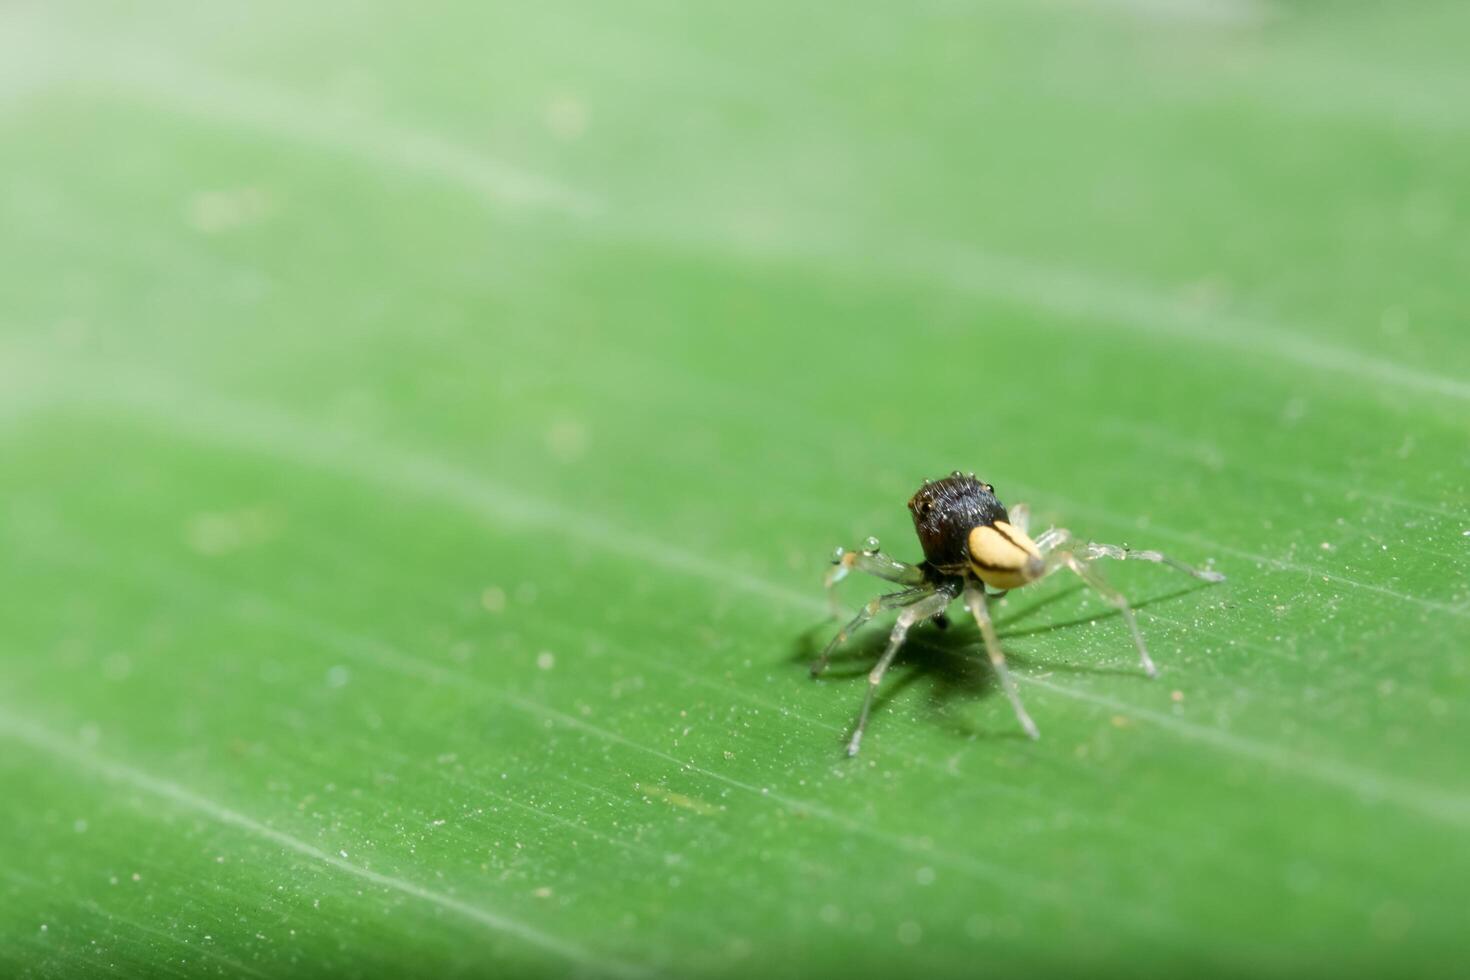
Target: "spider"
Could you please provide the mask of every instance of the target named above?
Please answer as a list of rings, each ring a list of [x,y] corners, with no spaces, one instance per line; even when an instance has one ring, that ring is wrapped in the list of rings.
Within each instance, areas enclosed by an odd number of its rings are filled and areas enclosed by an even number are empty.
[[[960,596],[979,626],[991,664],[1023,730],[1033,739],[1040,736],[1037,727],[1025,710],[1007,666],[989,611],[990,603],[1012,590],[1040,581],[1061,568],[1072,572],[1120,612],[1131,633],[1144,671],[1150,678],[1158,675],[1132,609],[1124,595],[1109,584],[1094,564],[1099,558],[1141,560],[1166,564],[1195,578],[1211,583],[1225,581],[1218,571],[1194,568],[1159,553],[1091,542],[1073,546],[1070,532],[1053,526],[1034,540],[1028,536],[1029,511],[1025,503],[1008,510],[996,497],[993,486],[956,470],[949,478],[925,482],[908,503],[925,557],[918,565],[898,561],[881,551],[877,539],[869,538],[861,551],[836,550],[825,583],[835,618],[840,613],[834,587],[854,569],[906,587],[902,590],[874,597],[832,639],[810,668],[814,679],[824,671],[835,649],[882,610],[901,609],[885,651],[868,675],[868,688],[846,751],[849,756],[857,756],[878,686],[913,626],[930,619],[942,629],[948,625],[945,609]]]

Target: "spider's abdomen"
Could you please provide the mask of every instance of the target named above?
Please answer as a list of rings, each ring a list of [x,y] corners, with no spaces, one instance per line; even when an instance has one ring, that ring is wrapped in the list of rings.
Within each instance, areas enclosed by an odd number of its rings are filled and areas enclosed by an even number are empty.
[[[926,561],[941,571],[958,574],[969,568],[968,542],[971,531],[978,526],[993,526],[995,521],[1008,521],[1007,511],[994,494],[993,487],[969,475],[957,473],[948,478],[926,482],[908,502]]]

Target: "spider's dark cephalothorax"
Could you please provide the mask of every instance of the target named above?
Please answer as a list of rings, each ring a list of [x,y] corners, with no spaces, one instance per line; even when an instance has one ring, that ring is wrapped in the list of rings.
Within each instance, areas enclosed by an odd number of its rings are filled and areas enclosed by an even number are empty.
[[[968,564],[968,536],[973,527],[994,525],[996,521],[1009,522],[1007,510],[995,496],[993,487],[969,475],[956,475],[937,481],[927,481],[911,498],[908,505],[926,561],[937,570],[951,574],[963,572]]]
[[[1025,732],[1034,738],[1039,733],[1023,706],[1009,672],[989,612],[990,601],[1007,591],[1039,581],[1059,569],[1069,569],[1119,610],[1133,637],[1144,671],[1150,676],[1157,674],[1128,600],[1105,580],[1094,564],[1100,558],[1144,560],[1166,564],[1207,582],[1224,581],[1220,572],[1188,566],[1159,553],[1097,543],[1074,544],[1069,531],[1052,527],[1034,540],[1028,534],[1029,512],[1023,503],[1008,511],[989,484],[957,471],[944,479],[926,482],[910,499],[909,506],[925,559],[917,565],[902,562],[883,553],[871,537],[861,551],[837,550],[826,583],[836,613],[835,585],[854,568],[906,587],[902,590],[873,598],[832,640],[812,667],[813,676],[821,674],[834,650],[869,619],[886,609],[900,609],[887,649],[869,675],[868,691],[847,749],[850,756],[858,753],[877,686],[913,626],[926,620],[947,626],[946,607],[961,596],[979,626],[991,663]]]

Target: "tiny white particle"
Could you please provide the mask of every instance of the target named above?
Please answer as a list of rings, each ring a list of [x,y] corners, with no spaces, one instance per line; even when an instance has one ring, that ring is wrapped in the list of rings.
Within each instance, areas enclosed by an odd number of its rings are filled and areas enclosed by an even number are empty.
[[[554,653],[544,650],[537,653],[536,663],[539,669],[544,670],[550,670],[554,667],[555,661]]]
[[[133,667],[131,659],[125,653],[115,652],[107,656],[102,663],[102,673],[107,680],[117,681],[125,680],[132,672]]]
[[[40,932],[47,932],[49,927],[45,922],[40,925]]]
[[[588,431],[582,423],[574,420],[557,422],[546,434],[546,446],[551,455],[560,462],[567,463],[574,462],[586,453],[589,441]]]
[[[552,134],[564,140],[576,140],[587,128],[588,109],[586,103],[571,93],[559,93],[547,100],[541,115]]]
[[[185,208],[185,219],[194,230],[206,234],[218,234],[254,224],[269,216],[275,204],[269,192],[262,188],[248,186],[210,190],[200,190],[192,195]]]
[[[339,850],[339,855],[344,859],[348,857],[348,853],[345,849],[343,850]]]
[[[135,871],[131,876],[132,881],[136,882],[141,881],[141,875]]]

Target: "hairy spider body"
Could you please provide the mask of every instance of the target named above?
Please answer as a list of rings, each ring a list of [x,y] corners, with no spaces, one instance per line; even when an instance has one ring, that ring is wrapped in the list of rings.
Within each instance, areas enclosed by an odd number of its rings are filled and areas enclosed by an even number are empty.
[[[878,685],[914,625],[928,620],[947,627],[946,607],[960,597],[976,620],[991,663],[1023,729],[1034,739],[1039,733],[1022,704],[1014,680],[1010,675],[989,611],[989,603],[1006,592],[1041,580],[1060,569],[1072,571],[1120,612],[1133,637],[1143,669],[1151,678],[1157,673],[1128,600],[1104,579],[1093,563],[1102,558],[1144,560],[1166,564],[1206,582],[1223,582],[1224,576],[1212,570],[1191,567],[1155,552],[1095,543],[1074,546],[1067,530],[1052,527],[1034,540],[1029,535],[1029,512],[1023,503],[1009,513],[989,484],[957,471],[948,478],[926,482],[910,499],[909,507],[925,559],[917,564],[904,563],[882,553],[876,539],[869,538],[861,552],[838,549],[825,582],[836,614],[835,587],[853,568],[902,585],[907,588],[874,598],[836,635],[812,666],[813,677],[823,672],[834,650],[880,610],[900,610],[886,650],[868,676],[868,690],[846,751],[857,755]]]

